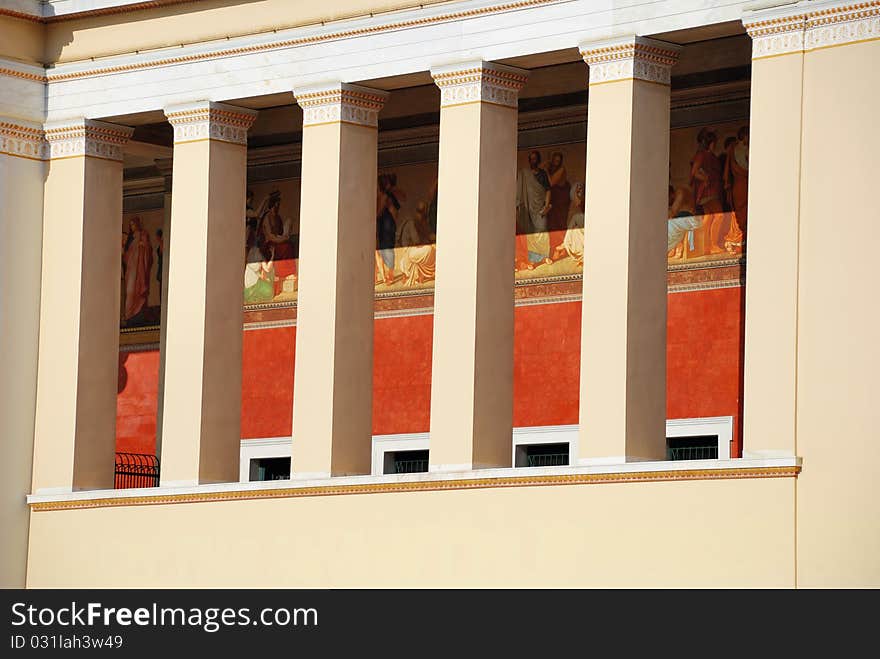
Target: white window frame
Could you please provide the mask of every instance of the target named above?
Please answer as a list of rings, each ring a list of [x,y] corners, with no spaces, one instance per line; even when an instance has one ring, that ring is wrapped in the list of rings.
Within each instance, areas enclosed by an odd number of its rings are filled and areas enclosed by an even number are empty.
[[[714,435],[718,436],[718,460],[730,460],[733,435],[733,416],[671,419],[666,421],[666,438]],[[542,444],[569,443],[569,465],[576,465],[578,453],[578,424],[568,425],[521,427],[513,429],[511,465],[516,465],[516,451],[519,446]],[[387,435],[377,435],[373,437],[371,460],[371,475],[380,476],[384,474],[385,454],[389,452],[429,450],[429,433],[403,433]],[[250,460],[262,458],[291,457],[291,437],[241,439],[240,458],[240,482],[250,482]]]

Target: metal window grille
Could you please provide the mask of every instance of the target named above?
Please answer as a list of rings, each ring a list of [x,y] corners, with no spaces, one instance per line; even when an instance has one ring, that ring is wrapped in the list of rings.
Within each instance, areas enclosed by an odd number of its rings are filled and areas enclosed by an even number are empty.
[[[669,451],[671,460],[687,460],[714,459],[718,459],[718,448],[717,443],[713,445],[690,446],[670,447]]]
[[[158,487],[159,483],[160,467],[158,458],[154,455],[122,452],[117,452],[115,460],[115,480],[114,485],[115,489],[139,488],[148,487]]]
[[[394,459],[394,473],[405,473],[428,472],[428,459]]]
[[[568,464],[568,452],[564,453],[547,453],[529,454],[527,457],[529,467],[552,466],[563,466]]]

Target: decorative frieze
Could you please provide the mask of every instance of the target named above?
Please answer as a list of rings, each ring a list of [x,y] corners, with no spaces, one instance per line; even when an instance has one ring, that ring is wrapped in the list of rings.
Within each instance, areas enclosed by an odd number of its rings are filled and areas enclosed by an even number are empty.
[[[133,132],[133,128],[87,119],[79,119],[74,121],[60,122],[46,125],[45,136],[49,146],[49,158],[54,159],[81,156],[97,157],[111,160],[122,161],[125,146]]]
[[[337,82],[324,85],[298,89],[293,92],[296,101],[303,110],[303,126],[340,122],[372,127],[378,127],[378,115],[388,96],[387,92],[345,83]]]
[[[166,118],[173,127],[175,144],[208,139],[247,146],[247,131],[257,118],[257,111],[239,107],[206,101],[171,107],[165,109]]]
[[[671,81],[671,68],[677,62],[681,46],[637,36],[628,36],[599,42],[584,43],[580,47],[581,55],[589,67],[589,81],[590,85],[631,79],[669,85]]]
[[[771,16],[768,12],[758,11],[750,14],[742,21],[753,42],[752,58],[757,59],[824,48],[880,38],[880,0],[860,3],[840,3],[811,11],[805,11],[803,4],[799,4],[788,14],[774,12]]]
[[[809,50],[880,38],[880,0],[834,7],[812,12],[807,16],[804,49]]]
[[[441,107],[477,102],[486,102],[508,107],[517,108],[518,94],[528,79],[528,71],[483,61],[473,61],[431,69],[431,73],[435,83],[441,89]]]
[[[0,119],[0,154],[3,154],[38,160],[47,160],[49,150],[42,127],[37,124],[31,124],[17,121],[5,120]]]

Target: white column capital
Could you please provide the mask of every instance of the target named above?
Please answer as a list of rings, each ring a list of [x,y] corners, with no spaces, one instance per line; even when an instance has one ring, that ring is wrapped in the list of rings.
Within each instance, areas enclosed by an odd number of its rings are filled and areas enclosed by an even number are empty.
[[[330,123],[346,123],[376,128],[378,124],[378,114],[389,95],[388,92],[342,82],[331,82],[293,89],[293,93],[296,101],[303,110],[303,127]]]
[[[513,108],[517,108],[518,94],[528,80],[529,71],[480,60],[465,62],[459,62],[431,68],[431,74],[435,83],[441,89],[441,107],[445,107],[474,102],[485,102]]]
[[[595,84],[631,79],[669,85],[671,81],[671,68],[677,62],[681,46],[644,37],[629,35],[598,41],[586,42],[579,45],[580,54],[589,67],[589,84]]]
[[[0,116],[0,154],[4,154],[14,156],[37,160],[44,160],[48,158],[49,151],[42,125],[35,123]]]
[[[258,111],[210,101],[199,101],[167,107],[164,111],[167,119],[174,128],[174,144],[204,140],[213,140],[247,146],[247,132],[257,117]]]
[[[45,127],[45,137],[48,143],[50,159],[83,156],[94,157],[121,162],[123,159],[124,147],[133,133],[133,128],[89,119],[79,119],[47,123]]]
[[[781,8],[773,8],[745,12],[742,21],[753,42],[752,60],[880,38],[880,0],[859,3],[843,0],[831,2],[801,2]]]

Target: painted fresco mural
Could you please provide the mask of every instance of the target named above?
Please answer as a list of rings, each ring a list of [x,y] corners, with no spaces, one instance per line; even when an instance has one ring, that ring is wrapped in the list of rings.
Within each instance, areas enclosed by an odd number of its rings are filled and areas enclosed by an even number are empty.
[[[747,229],[748,125],[741,121],[671,130],[668,235],[667,249],[670,266],[732,259],[743,254]],[[516,211],[511,223],[516,229],[515,277],[520,282],[575,278],[583,272],[585,200],[584,196],[585,144],[577,143],[520,150],[517,160]],[[437,216],[437,163],[417,163],[380,170],[377,178],[375,280],[376,294],[415,294],[432,289],[435,275]],[[246,264],[243,276],[243,299],[245,306],[280,305],[295,302],[298,276],[300,184],[298,178],[249,185],[243,221],[246,227]],[[123,329],[158,325],[163,247],[162,210],[125,215],[122,240],[123,268],[121,322]]]

